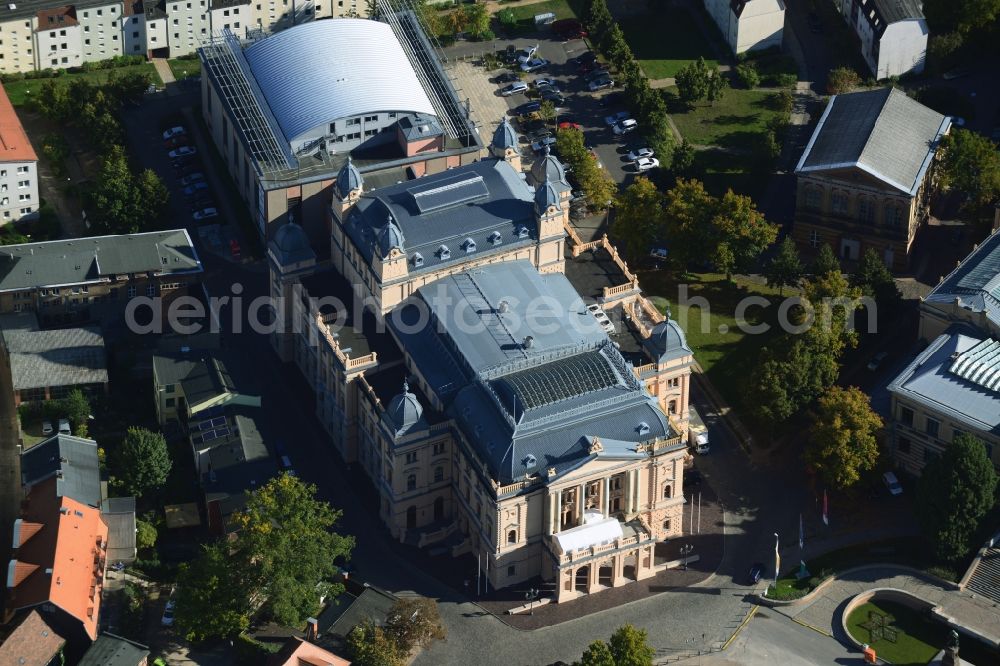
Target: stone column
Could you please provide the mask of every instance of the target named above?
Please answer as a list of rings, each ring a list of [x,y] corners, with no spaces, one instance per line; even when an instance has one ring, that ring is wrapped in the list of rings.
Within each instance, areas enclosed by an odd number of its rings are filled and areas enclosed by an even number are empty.
[[[608,517],[610,509],[610,478],[606,475],[603,480],[602,497],[602,513],[604,517]]]
[[[583,518],[585,510],[585,497],[584,493],[585,489],[585,484],[580,484],[577,489],[576,521],[576,525],[581,525],[583,522]]]

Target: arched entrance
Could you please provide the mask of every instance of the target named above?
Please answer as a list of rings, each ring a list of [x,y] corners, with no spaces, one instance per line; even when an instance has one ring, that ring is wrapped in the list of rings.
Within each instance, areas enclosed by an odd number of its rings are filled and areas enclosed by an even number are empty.
[[[613,568],[612,563],[608,562],[601,565],[598,570],[598,584],[610,587],[613,585]]]
[[[575,590],[586,593],[588,589],[589,573],[590,565],[586,565],[576,570],[575,579]]]
[[[444,501],[442,497],[438,497],[434,500],[433,509],[433,515],[434,521],[438,521],[443,520],[444,516]]]

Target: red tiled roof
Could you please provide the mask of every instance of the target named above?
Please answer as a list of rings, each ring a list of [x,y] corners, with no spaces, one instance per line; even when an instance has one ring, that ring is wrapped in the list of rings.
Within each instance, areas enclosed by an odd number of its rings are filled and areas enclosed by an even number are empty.
[[[350,666],[351,662],[298,637],[291,637],[279,652],[271,656],[268,662],[268,666]]]
[[[37,161],[37,156],[4,89],[0,85],[0,162]]]
[[[16,555],[17,562],[35,565],[36,569],[17,582],[13,589],[8,589],[9,601],[8,607],[14,609],[23,608],[47,602],[52,603],[80,621],[91,640],[97,637],[97,625],[104,572],[108,530],[97,509],[87,506],[69,498],[56,496],[56,479],[52,478],[33,487],[28,494],[23,514],[25,520],[39,523],[43,525],[33,539],[18,549]]]
[[[66,641],[48,625],[38,612],[34,610],[24,616],[20,623],[0,645],[0,664],[23,664],[23,666],[47,666],[56,655]]]
[[[70,26],[74,26],[78,25],[74,7],[69,5],[53,8],[40,10],[36,15],[38,25],[37,32],[43,32],[49,30],[63,29]]]

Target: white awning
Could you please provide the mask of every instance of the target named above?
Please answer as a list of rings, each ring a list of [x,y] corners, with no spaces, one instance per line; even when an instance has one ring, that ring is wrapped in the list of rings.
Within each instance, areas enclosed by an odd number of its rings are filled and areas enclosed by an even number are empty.
[[[557,543],[562,552],[566,553],[583,548],[587,548],[596,545],[611,543],[623,536],[621,524],[616,518],[603,518],[599,520],[590,520],[584,524],[558,533],[554,535]]]

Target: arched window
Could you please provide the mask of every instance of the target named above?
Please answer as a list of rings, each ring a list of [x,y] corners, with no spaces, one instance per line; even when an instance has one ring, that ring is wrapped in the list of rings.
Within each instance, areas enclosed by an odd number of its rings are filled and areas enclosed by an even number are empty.
[[[434,468],[434,473],[433,477],[435,482],[439,482],[443,480],[444,471],[442,466],[438,466]]]
[[[507,541],[510,545],[517,542],[517,531],[512,529],[508,531],[507,537]]]
[[[805,207],[812,210],[818,210],[821,208],[822,198],[822,192],[818,187],[812,186],[806,186],[804,193],[804,199]]]
[[[407,476],[406,486],[408,491],[412,491],[416,489],[416,475],[412,474]]]
[[[668,404],[668,413],[671,414],[676,414],[677,412],[677,401],[675,400],[671,400]]]
[[[670,484],[666,484],[663,489],[663,499],[670,499],[672,496],[672,487]]]
[[[858,199],[858,217],[860,221],[867,222],[873,222],[875,210],[873,201],[870,197],[860,196]]]
[[[663,530],[668,532],[671,528],[671,520],[666,518],[663,522]]]

